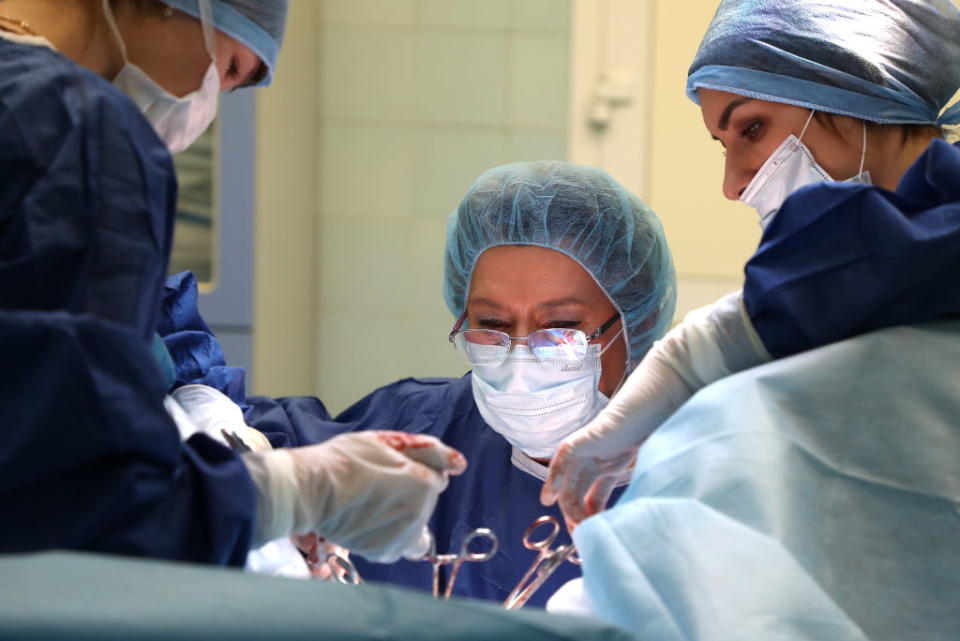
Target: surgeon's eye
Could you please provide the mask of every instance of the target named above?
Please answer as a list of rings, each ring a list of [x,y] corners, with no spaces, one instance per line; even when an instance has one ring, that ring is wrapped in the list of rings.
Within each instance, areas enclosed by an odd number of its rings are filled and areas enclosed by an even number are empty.
[[[236,58],[231,58],[227,71],[228,77],[232,78],[236,78],[239,74],[239,66],[238,62]]]
[[[762,123],[759,121],[753,121],[741,130],[741,136],[745,139],[753,141],[758,139],[762,131]]]
[[[500,331],[504,331],[510,328],[512,324],[509,322],[501,319],[493,318],[482,318],[478,319],[477,326],[478,328],[489,329]]]
[[[543,325],[543,328],[572,329],[580,328],[582,321],[576,320],[556,320],[548,322]]]

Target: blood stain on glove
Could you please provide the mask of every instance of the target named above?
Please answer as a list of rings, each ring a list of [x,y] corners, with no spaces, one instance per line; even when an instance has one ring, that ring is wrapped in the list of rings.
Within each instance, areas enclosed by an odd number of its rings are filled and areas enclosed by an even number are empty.
[[[413,434],[395,431],[381,431],[376,433],[376,437],[384,444],[400,452],[421,451],[425,453],[429,452],[434,455],[421,456],[413,455],[412,458],[430,467],[439,472],[444,472],[454,475],[460,474],[466,469],[467,463],[466,458],[458,451],[444,444],[434,437],[420,434]]]
[[[436,441],[426,438],[422,435],[412,434],[401,432],[386,431],[377,433],[377,438],[383,443],[399,451],[403,451],[409,449],[417,449],[428,448],[436,446]]]

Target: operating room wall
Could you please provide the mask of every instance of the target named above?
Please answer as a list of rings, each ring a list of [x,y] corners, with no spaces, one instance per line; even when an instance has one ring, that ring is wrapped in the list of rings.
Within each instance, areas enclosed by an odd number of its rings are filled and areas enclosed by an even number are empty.
[[[678,273],[678,297],[677,318],[698,307],[708,304],[742,285],[742,268],[761,236],[754,211],[742,204],[726,201],[720,191],[723,167],[720,145],[711,139],[703,126],[699,108],[684,95],[686,71],[717,6],[716,0],[574,0],[573,5],[569,156],[573,161],[601,166],[650,205],[662,220]]]
[[[652,123],[648,148],[650,173],[648,201],[662,219],[678,272],[678,317],[695,308],[707,304],[742,285],[744,264],[756,248],[761,233],[755,211],[741,203],[726,200],[722,195],[723,158],[721,145],[711,139],[704,126],[699,107],[687,98],[684,92],[687,70],[718,3],[713,0],[682,1],[656,0],[653,4],[654,41],[650,90]]]
[[[273,306],[256,319],[254,391],[273,395],[312,392],[336,412],[378,386],[406,376],[461,376],[467,369],[446,338],[454,319],[441,300],[442,260],[446,219],[475,177],[486,168],[512,161],[566,157],[570,2],[563,0],[323,0],[306,9],[293,2],[288,45],[300,50],[283,52],[291,60],[305,60],[309,22],[314,25],[315,115],[303,132],[289,102],[310,93],[279,76],[261,104],[262,117],[273,126],[260,125],[260,143],[274,147],[278,163],[282,152],[274,139],[285,136],[294,157],[316,168],[312,177],[292,169],[314,189],[314,218],[311,222],[286,211],[264,211],[280,200],[280,190],[258,206],[258,223],[277,238],[261,243],[257,284],[257,307]],[[290,320],[296,341],[274,335],[283,328],[284,307],[291,303],[297,308],[312,304],[314,335],[307,336],[294,308]],[[303,270],[312,270],[311,285],[301,276],[288,287],[285,279],[295,268],[272,265],[272,261],[298,262]],[[274,167],[274,178],[293,191],[303,191]],[[283,370],[286,357],[301,378],[295,382]],[[294,233],[272,227],[292,223]],[[302,354],[311,353],[312,365],[306,367]],[[310,146],[316,157],[306,158]]]

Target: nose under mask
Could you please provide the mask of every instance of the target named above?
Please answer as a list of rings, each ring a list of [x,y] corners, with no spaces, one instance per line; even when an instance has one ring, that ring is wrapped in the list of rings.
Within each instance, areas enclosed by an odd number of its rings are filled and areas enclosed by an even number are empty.
[[[802,139],[812,119],[815,112],[811,111],[799,138],[791,133],[767,159],[745,189],[739,200],[756,209],[759,215],[761,228],[765,230],[788,196],[802,187],[821,182],[834,182],[833,178],[818,164],[809,148],[803,144]],[[863,122],[863,140],[860,165],[858,174],[841,182],[871,183],[869,172],[864,170],[867,137],[866,124]]]
[[[140,68],[129,61],[124,41],[115,20],[109,0],[102,0],[104,15],[122,52],[125,64],[112,82],[115,86],[133,100],[172,153],[178,153],[189,147],[211,124],[217,113],[220,88],[220,79],[216,61],[216,49],[210,0],[198,0],[206,49],[211,58],[211,63],[204,76],[200,88],[183,97],[175,96],[163,88]]]
[[[585,358],[579,363],[544,362],[539,360],[526,345],[515,345],[506,360],[498,365],[474,365],[472,372],[472,385],[475,402],[486,423],[515,447],[532,458],[548,458],[552,456],[563,439],[595,417],[610,401],[598,388],[602,371],[601,356],[623,332],[622,328],[601,351],[599,345],[591,345]]]

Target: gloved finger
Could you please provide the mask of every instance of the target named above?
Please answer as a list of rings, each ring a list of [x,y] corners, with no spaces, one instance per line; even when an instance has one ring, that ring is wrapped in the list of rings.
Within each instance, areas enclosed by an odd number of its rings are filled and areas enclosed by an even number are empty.
[[[587,511],[583,501],[586,494],[593,480],[593,476],[587,474],[585,469],[574,469],[568,475],[567,481],[558,495],[558,501],[562,512],[568,524],[568,528],[572,531],[579,523],[590,515]],[[574,467],[579,468],[581,466],[574,465]]]
[[[568,463],[571,451],[571,447],[569,443],[563,442],[558,448],[549,465],[547,478],[541,490],[540,499],[542,505],[547,506],[553,505],[557,501],[560,490],[564,484],[565,479],[568,471]]]
[[[588,491],[585,497],[585,511],[590,515],[597,514],[605,509],[614,488],[617,480],[616,476],[602,476],[595,481]]]
[[[402,555],[406,559],[414,561],[419,561],[428,554],[431,543],[432,536],[428,528],[425,525],[421,530],[419,536],[409,545],[403,550]]]
[[[375,436],[381,442],[400,452],[412,460],[420,463],[437,472],[445,472],[451,475],[460,475],[466,470],[467,464],[466,458],[457,450],[444,444],[434,436],[393,431],[378,431]]]

